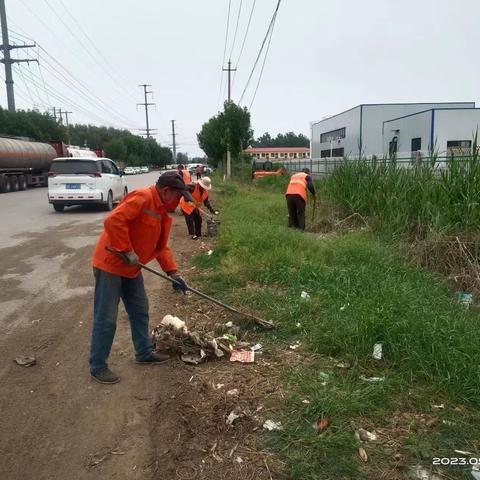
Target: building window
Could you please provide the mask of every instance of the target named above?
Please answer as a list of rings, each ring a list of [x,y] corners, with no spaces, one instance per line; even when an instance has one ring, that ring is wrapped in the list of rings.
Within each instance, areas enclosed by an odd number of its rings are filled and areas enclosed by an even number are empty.
[[[266,154],[265,153],[261,153],[261,158],[265,158]]]
[[[411,152],[415,152],[421,150],[421,138],[412,138],[411,143]]]
[[[453,141],[447,141],[447,156],[462,156],[469,155],[471,150],[471,140],[457,140]]]
[[[294,158],[294,153],[289,153],[289,158]]]
[[[335,148],[331,150],[330,149],[321,151],[321,158],[339,157],[343,157],[344,155],[344,148]]]
[[[329,142],[332,140],[338,140],[346,137],[346,127],[344,127],[339,129],[323,133],[320,136],[320,143],[324,143]]]

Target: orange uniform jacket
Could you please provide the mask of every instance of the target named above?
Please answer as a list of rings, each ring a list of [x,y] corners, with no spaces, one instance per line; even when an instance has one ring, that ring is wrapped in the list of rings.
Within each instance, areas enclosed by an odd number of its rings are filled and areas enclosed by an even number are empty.
[[[297,173],[292,176],[285,195],[290,195],[295,194],[299,195],[303,198],[306,203],[307,201],[307,178],[308,174],[302,172],[301,173]]]
[[[180,199],[179,206],[187,215],[191,215],[194,210],[198,207],[202,207],[204,203],[208,198],[208,191],[204,189],[202,193],[201,188],[197,182],[191,195],[194,201],[194,203],[186,201],[183,197]]]
[[[187,185],[192,184],[192,180],[190,172],[188,170],[184,169],[185,170],[181,170],[181,171],[183,178],[185,184]]]
[[[141,269],[137,266],[128,265],[118,256],[107,251],[107,246],[121,252],[135,251],[139,257],[141,263],[146,264],[156,258],[164,272],[173,272],[178,269],[168,242],[172,220],[162,202],[155,186],[138,189],[129,194],[112,213],[107,216],[104,222],[104,231],[100,237],[93,256],[93,266],[97,268],[116,275],[131,278],[137,277]]]

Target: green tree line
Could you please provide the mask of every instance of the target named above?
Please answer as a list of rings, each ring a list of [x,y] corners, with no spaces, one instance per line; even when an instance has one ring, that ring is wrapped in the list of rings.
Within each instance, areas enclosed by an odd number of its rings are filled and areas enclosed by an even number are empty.
[[[133,166],[148,165],[161,167],[172,162],[172,154],[169,148],[163,147],[154,139],[145,139],[128,131],[111,127],[77,124],[67,127],[58,123],[51,114],[34,111],[24,111],[10,112],[0,107],[0,135],[7,135],[25,137],[35,141],[44,142],[59,140],[67,144],[93,148],[103,148],[108,158]]]

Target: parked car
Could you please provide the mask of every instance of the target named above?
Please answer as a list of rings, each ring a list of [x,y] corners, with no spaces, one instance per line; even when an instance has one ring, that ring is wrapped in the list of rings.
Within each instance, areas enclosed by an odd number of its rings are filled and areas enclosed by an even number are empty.
[[[141,170],[141,168],[139,167],[132,167],[134,168],[134,172],[135,174],[139,174],[142,173]]]
[[[108,211],[113,209],[114,203],[120,202],[128,193],[126,180],[122,173],[114,162],[107,158],[88,158],[71,157],[67,158],[57,158],[52,161],[48,175],[48,200],[57,212],[62,212],[66,206],[79,205],[100,204]]]
[[[127,175],[131,175],[135,174],[135,170],[134,168],[129,166],[124,169],[124,174]]]
[[[140,167],[141,169],[141,173],[149,173],[149,167],[145,166]]]

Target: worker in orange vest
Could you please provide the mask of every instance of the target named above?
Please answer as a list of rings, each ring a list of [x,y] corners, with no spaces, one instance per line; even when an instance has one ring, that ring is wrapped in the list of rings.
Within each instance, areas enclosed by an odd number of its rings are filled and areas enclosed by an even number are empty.
[[[204,177],[198,181],[195,185],[190,186],[189,188],[193,201],[189,201],[184,198],[180,200],[179,205],[185,217],[188,232],[192,239],[196,240],[201,236],[202,220],[201,214],[199,210],[204,204],[212,214],[218,215],[219,212],[214,210],[209,201],[208,192],[212,187],[210,177]]]
[[[187,283],[177,274],[177,266],[168,243],[172,221],[167,212],[171,209],[175,209],[182,197],[193,200],[182,178],[177,171],[163,173],[154,186],[133,190],[104,221],[104,230],[98,241],[93,258],[93,267],[95,279],[94,314],[90,356],[90,371],[93,378],[100,383],[111,384],[119,382],[119,377],[108,368],[107,362],[115,335],[119,302],[122,298],[130,322],[137,363],[150,365],[163,363],[169,360],[169,355],[154,352],[149,327],[148,301],[139,263],[146,264],[155,258],[164,271],[174,280],[173,287],[176,291],[187,292]],[[123,254],[117,256],[112,250]]]
[[[178,173],[180,173],[180,176],[181,174],[186,185],[190,185],[192,184],[192,180],[190,172],[189,173],[188,169],[181,164],[178,167]]]
[[[289,219],[289,227],[297,228],[303,230],[305,229],[305,211],[307,200],[307,189],[313,196],[316,203],[316,194],[314,184],[308,168],[304,168],[302,172],[292,175],[285,195],[286,197]]]

